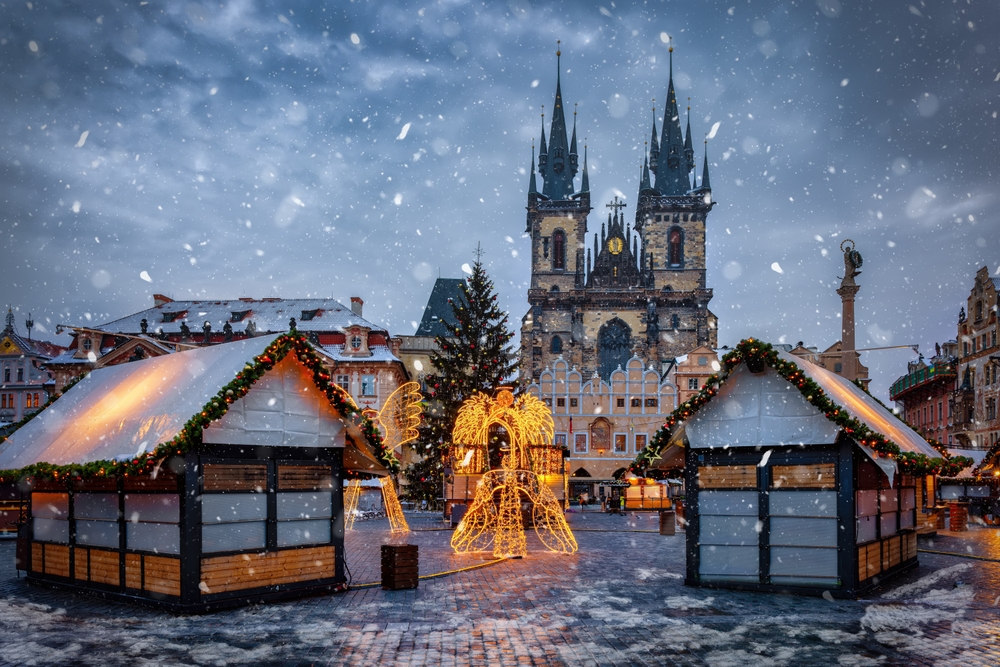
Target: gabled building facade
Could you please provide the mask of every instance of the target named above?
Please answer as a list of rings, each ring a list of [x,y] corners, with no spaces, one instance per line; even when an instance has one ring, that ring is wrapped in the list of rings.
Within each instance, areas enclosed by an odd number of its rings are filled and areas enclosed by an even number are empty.
[[[5,328],[0,333],[0,426],[15,423],[44,406],[55,390],[55,383],[52,376],[44,367],[46,363],[63,352],[64,348],[49,342],[33,340],[20,335],[17,330],[12,310],[8,309]],[[29,315],[27,322],[30,330],[32,323]]]
[[[966,304],[960,314],[958,324],[958,387],[952,397],[952,433],[957,445],[973,449],[991,449],[1000,439],[1000,420],[998,416],[998,402],[1000,398],[1000,325],[998,321],[998,292],[1000,288],[1000,279],[990,276],[988,268],[984,266],[978,270]]]

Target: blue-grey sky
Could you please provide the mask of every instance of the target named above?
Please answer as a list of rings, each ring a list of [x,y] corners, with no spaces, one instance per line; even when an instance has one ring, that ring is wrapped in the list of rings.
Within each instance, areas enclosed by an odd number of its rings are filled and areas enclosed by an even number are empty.
[[[0,5],[0,217],[3,244],[0,281],[21,325],[28,310],[53,339],[55,325],[104,322],[150,306],[154,291],[179,298],[362,296],[367,317],[400,334],[412,333],[436,276],[460,277],[478,242],[515,327],[527,308],[528,241],[523,232],[531,144],[539,135],[541,105],[553,106],[556,39],[562,39],[562,85],[567,106],[578,102],[579,136],[587,138],[595,230],[605,215],[603,204],[618,192],[634,204],[653,100],[662,111],[667,83],[667,34],[673,37],[678,98],[691,98],[691,121],[700,165],[702,137],[719,123],[708,149],[716,207],[708,221],[708,279],[724,345],[748,336],[826,347],[840,337],[836,277],[843,274],[839,242],[854,238],[865,260],[858,299],[858,347],[919,343],[924,351],[955,335],[956,317],[980,265],[1000,272],[997,181],[1000,158],[1000,15],[989,2],[803,0],[796,2],[501,2],[121,1],[2,1]],[[883,395],[912,353],[868,353],[876,395]]]

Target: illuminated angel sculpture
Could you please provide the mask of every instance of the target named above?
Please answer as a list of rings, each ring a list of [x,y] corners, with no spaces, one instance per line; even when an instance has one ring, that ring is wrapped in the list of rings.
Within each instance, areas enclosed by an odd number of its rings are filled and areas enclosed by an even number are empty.
[[[534,528],[540,540],[549,550],[572,553],[579,547],[566,521],[560,504],[551,490],[531,468],[528,450],[528,444],[552,444],[554,426],[550,411],[540,400],[526,393],[516,400],[508,389],[501,389],[494,400],[479,392],[464,403],[457,416],[453,436],[454,443],[486,447],[491,427],[499,427],[505,430],[509,440],[509,447],[502,459],[500,468],[486,472],[479,483],[474,501],[453,535],[451,545],[457,552],[484,551],[492,544],[494,557],[523,557],[528,553],[522,518],[522,499],[531,503]]]
[[[422,411],[421,403],[423,399],[417,382],[409,382],[398,387],[388,398],[380,411],[368,410],[364,412],[382,429],[384,443],[387,450],[394,451],[417,438]],[[383,502],[392,533],[404,533],[409,531],[392,478],[387,476],[379,478],[383,497]],[[346,520],[346,529],[352,530],[360,494],[360,480],[354,480],[349,483],[345,500]]]

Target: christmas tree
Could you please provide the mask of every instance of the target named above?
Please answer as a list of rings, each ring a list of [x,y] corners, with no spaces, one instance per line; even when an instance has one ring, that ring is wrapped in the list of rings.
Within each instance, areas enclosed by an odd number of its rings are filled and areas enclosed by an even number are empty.
[[[413,444],[414,450],[424,458],[409,467],[405,472],[407,483],[406,493],[413,500],[433,500],[441,497],[444,466],[441,458],[450,441],[459,406],[477,390],[490,394],[512,375],[516,367],[510,343],[514,333],[508,329],[508,316],[499,308],[494,287],[481,262],[481,251],[477,251],[477,259],[472,268],[472,274],[462,286],[462,296],[451,302],[453,317],[449,336],[438,336],[435,341],[437,350],[430,359],[435,372],[426,377],[426,406],[419,436]]]

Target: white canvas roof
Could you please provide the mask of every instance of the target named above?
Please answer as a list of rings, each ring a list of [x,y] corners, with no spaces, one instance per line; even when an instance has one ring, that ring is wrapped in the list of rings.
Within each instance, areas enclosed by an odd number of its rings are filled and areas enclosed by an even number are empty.
[[[721,387],[718,394],[686,423],[686,434],[691,448],[830,444],[834,443],[841,429],[805,399],[797,388],[768,367],[762,374],[753,374],[741,363]],[[921,453],[931,457],[940,457],[939,453],[921,437],[861,389],[840,376],[800,358],[779,351],[779,357],[787,362],[793,362],[822,388],[830,399],[845,409],[849,415],[896,443],[903,452]],[[895,461],[879,457],[870,448],[861,447],[892,479],[895,469]]]
[[[40,462],[62,465],[108,459],[127,460],[149,451],[178,434],[186,422],[274,340],[270,337],[257,337],[95,370],[47,409],[12,435],[0,452],[0,469],[15,469]],[[245,397],[233,403],[225,416],[205,429],[204,442],[282,446],[344,446],[343,422],[291,352],[253,386]],[[349,456],[353,464],[373,473],[383,469],[366,454],[352,451]],[[358,432],[354,440],[363,441]]]

